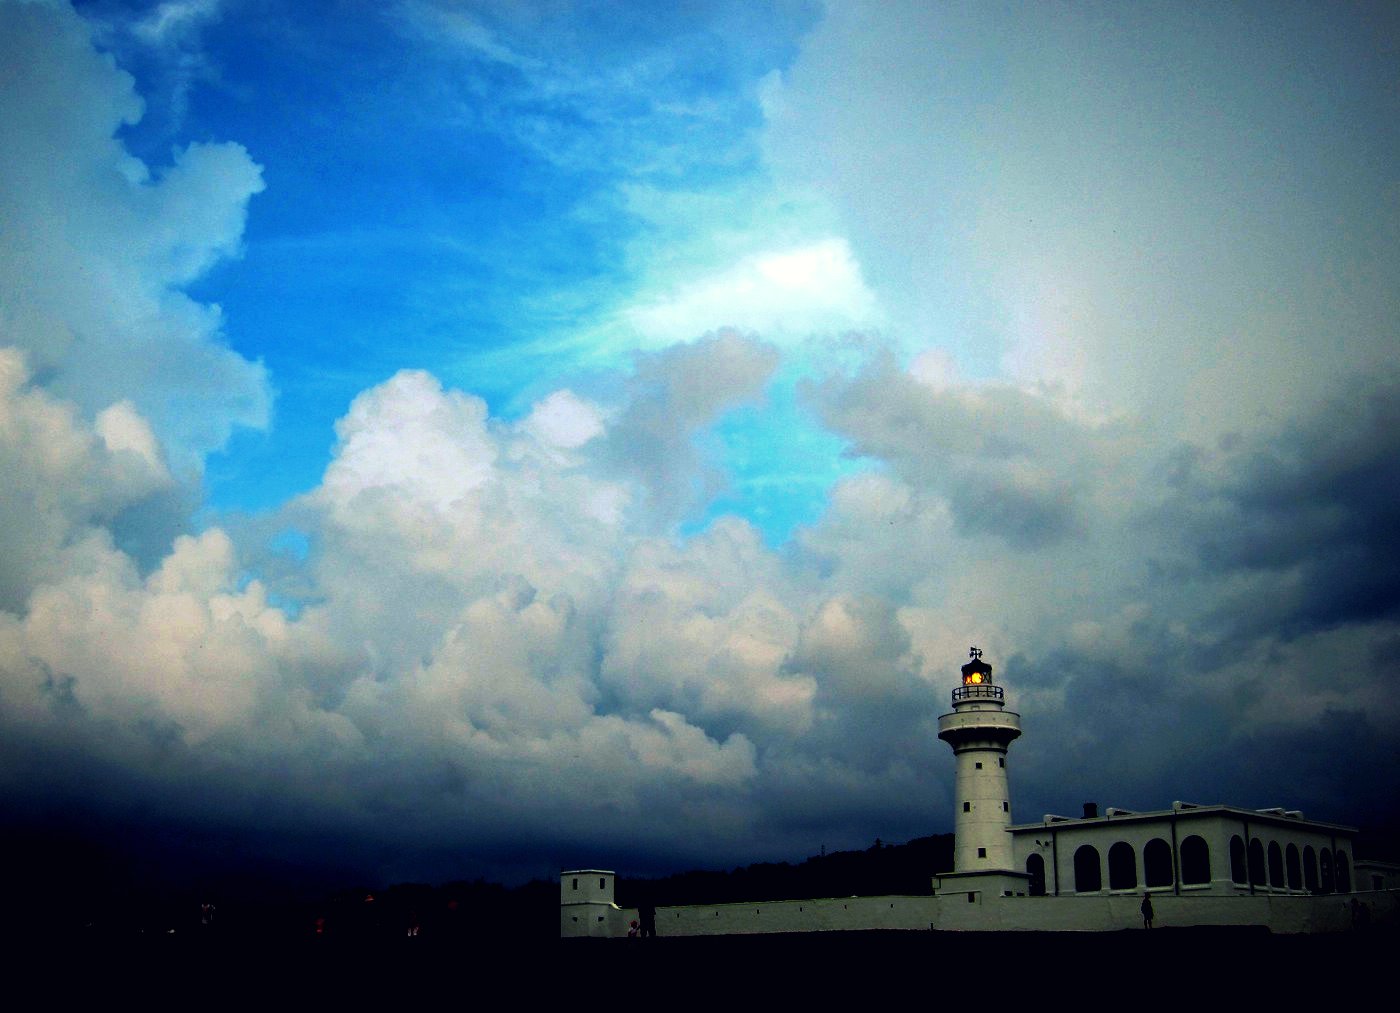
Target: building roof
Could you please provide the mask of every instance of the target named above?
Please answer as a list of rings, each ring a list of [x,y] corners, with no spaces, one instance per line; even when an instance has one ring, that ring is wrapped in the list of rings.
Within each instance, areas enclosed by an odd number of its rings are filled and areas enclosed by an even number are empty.
[[[1256,823],[1306,828],[1350,835],[1357,833],[1357,827],[1307,819],[1297,810],[1270,809],[1257,810],[1221,804],[1201,805],[1177,802],[1171,809],[1151,811],[1131,811],[1107,807],[1103,815],[1088,817],[1067,817],[1048,815],[1041,821],[1010,826],[1008,830],[1012,833],[1042,832],[1047,828],[1066,829],[1132,822],[1152,822],[1169,818],[1190,819],[1223,815],[1236,817]]]

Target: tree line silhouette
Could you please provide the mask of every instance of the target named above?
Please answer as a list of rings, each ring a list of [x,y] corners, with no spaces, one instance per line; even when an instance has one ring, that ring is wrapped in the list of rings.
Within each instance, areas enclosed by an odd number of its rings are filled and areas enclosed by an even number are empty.
[[[935,872],[953,868],[953,834],[943,834],[915,839],[904,844],[888,845],[878,839],[869,849],[811,856],[801,863],[760,863],[724,871],[689,871],[653,879],[618,879],[616,900],[620,907],[635,907],[648,899],[657,906],[802,899],[839,896],[926,895],[932,892],[931,880]]]

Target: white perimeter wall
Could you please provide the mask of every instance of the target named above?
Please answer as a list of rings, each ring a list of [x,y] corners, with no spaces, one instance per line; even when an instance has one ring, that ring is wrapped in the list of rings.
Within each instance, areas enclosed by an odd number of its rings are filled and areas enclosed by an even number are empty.
[[[661,936],[679,936],[880,929],[966,931],[1108,931],[1141,927],[1141,895],[1019,898],[993,897],[978,893],[970,903],[966,894],[870,897],[668,907],[657,908],[657,933]],[[1400,922],[1400,890],[1349,895],[1303,896],[1179,896],[1154,894],[1155,927],[1260,925],[1278,933],[1332,932],[1352,929],[1352,897],[1369,907],[1371,924]],[[628,923],[637,917],[636,909],[597,910],[578,922],[569,921],[569,905],[563,909],[562,935],[626,935]]]

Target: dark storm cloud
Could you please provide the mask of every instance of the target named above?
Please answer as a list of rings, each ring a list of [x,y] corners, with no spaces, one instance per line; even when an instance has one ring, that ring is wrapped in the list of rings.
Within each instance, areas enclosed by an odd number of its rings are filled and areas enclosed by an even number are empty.
[[[1301,807],[1314,817],[1376,826],[1395,818],[1393,800],[1400,789],[1393,733],[1363,707],[1321,706],[1300,724],[1289,720],[1250,721],[1247,714],[1265,695],[1290,692],[1288,684],[1274,685],[1265,665],[1243,675],[1229,666],[1239,658],[1186,653],[1174,658],[1169,651],[1133,660],[1061,649],[1030,666],[1009,665],[1007,680],[1013,685],[1032,685],[1046,679],[1065,685],[1063,705],[1025,714],[1026,737],[1013,748],[1018,822],[1036,821],[1045,810],[1074,816],[1084,800],[1131,809],[1164,808],[1175,800],[1243,805]],[[1368,772],[1360,783],[1346,772],[1359,770]],[[1347,679],[1363,676],[1348,670]]]
[[[1175,509],[1190,521],[1189,536],[1204,571],[1273,574],[1286,589],[1278,595],[1276,621],[1293,634],[1356,622],[1393,619],[1400,613],[1400,554],[1395,545],[1400,532],[1400,378],[1392,374],[1356,378],[1302,421],[1273,436],[1232,442],[1208,467],[1189,463],[1179,477]]]
[[[1036,550],[1082,534],[1082,497],[1101,469],[1092,435],[1059,412],[1050,401],[1008,386],[928,386],[901,369],[883,354],[853,378],[833,379],[809,391],[825,424],[851,441],[849,453],[883,459],[913,488],[935,491],[947,498],[958,530],[967,535],[992,535],[1015,549]]]
[[[1316,721],[1358,721],[1357,756],[1375,776],[1347,796],[1365,818],[1390,819],[1398,786],[1392,766],[1377,762],[1396,720],[1386,687],[1395,685],[1394,566],[1388,544],[1397,528],[1400,430],[1394,377],[1374,377],[1348,385],[1294,423],[1222,440],[1215,450],[1176,445],[1145,432],[1075,417],[1046,393],[947,382],[933,386],[878,361],[850,380],[831,380],[814,395],[829,424],[853,441],[853,451],[889,464],[888,477],[864,478],[837,493],[831,522],[804,535],[836,582],[852,560],[888,561],[911,581],[883,584],[904,601],[930,600],[928,611],[906,608],[907,622],[962,622],[968,629],[1018,629],[1002,672],[1015,698],[1025,701],[1027,735],[1017,746],[1018,819],[1035,819],[1043,809],[1075,812],[1082,795],[1131,808],[1163,806],[1175,798],[1313,807],[1341,819],[1339,767],[1328,768],[1312,746]],[[1029,528],[1058,537],[1016,538],[1026,529],[998,514],[989,493],[982,527],[970,522],[968,489],[991,490],[1006,475],[1012,483],[1056,475],[1074,523]],[[963,539],[924,535],[911,515],[934,519],[942,506]],[[971,536],[992,528],[1001,536],[1006,551],[990,551]],[[1041,495],[1034,516],[1052,515]],[[886,557],[877,547],[887,543],[903,553]],[[1269,751],[1287,752],[1287,762],[1271,762]],[[1335,747],[1349,758],[1353,743]]]

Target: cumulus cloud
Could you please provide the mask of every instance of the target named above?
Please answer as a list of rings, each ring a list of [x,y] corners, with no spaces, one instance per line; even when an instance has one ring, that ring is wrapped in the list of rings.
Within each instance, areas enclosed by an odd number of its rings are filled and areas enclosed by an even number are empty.
[[[0,486],[0,506],[6,521],[0,528],[0,608],[17,610],[40,582],[61,576],[69,562],[61,555],[74,540],[118,527],[134,512],[161,513],[161,499],[178,493],[146,423],[126,401],[110,406],[99,415],[95,432],[84,425],[74,407],[33,386],[23,356],[16,348],[0,348],[0,469],[7,478]],[[166,544],[178,528],[164,530]]]
[[[170,165],[151,168],[131,155],[115,133],[140,119],[143,107],[130,76],[92,48],[90,28],[64,4],[0,3],[0,55],[8,71],[0,97],[0,213],[7,225],[0,243],[0,341],[24,350],[45,386],[92,416],[118,400],[128,400],[150,423],[178,468],[195,468],[205,452],[222,446],[236,426],[262,426],[267,420],[271,395],[263,369],[225,346],[218,307],[197,302],[181,290],[213,264],[239,250],[248,199],[263,188],[260,170],[240,145],[196,143],[177,150]]]
[[[610,606],[605,655],[599,676],[602,687],[628,699],[675,708],[717,727],[734,727],[783,735],[798,734],[811,725],[816,684],[812,677],[784,669],[804,620],[801,594],[779,563],[763,546],[756,530],[741,522],[727,518],[681,548],[666,540],[646,539],[633,548]]]
[[[496,450],[485,430],[486,403],[458,392],[445,393],[434,377],[419,371],[404,371],[382,386],[361,394],[352,404],[348,415],[336,425],[340,443],[325,480],[327,494],[334,502],[352,504],[359,496],[386,489],[437,511],[445,511],[491,477]]]
[[[597,408],[565,389],[552,393],[535,405],[523,427],[544,443],[567,449],[577,448],[603,432],[603,419]]]

